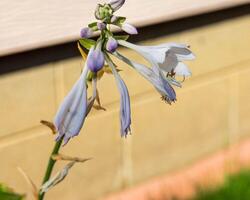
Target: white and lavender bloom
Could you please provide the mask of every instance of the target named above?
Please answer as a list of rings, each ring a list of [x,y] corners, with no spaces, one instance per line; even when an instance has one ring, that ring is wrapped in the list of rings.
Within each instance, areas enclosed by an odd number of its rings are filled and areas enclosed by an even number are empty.
[[[80,37],[83,38],[89,38],[93,35],[93,31],[88,27],[84,27],[86,28],[81,29],[80,33]]]
[[[88,54],[87,60],[86,62],[89,69],[90,70],[95,73],[99,71],[104,65],[104,55],[101,49],[101,44],[99,44],[95,47],[96,46],[92,46]]]
[[[60,106],[54,119],[54,124],[58,133],[58,134],[56,138],[57,141],[63,138],[64,140],[64,144],[66,144],[69,140],[71,138],[79,134],[81,128],[85,120],[87,108],[87,99],[86,78],[88,71],[88,69],[86,65],[80,77],[73,87],[69,93],[65,98]]]
[[[153,66],[155,70],[155,67],[160,67],[161,70],[167,73],[175,73],[176,75],[185,76],[190,76],[191,72],[187,67],[182,61],[187,60],[193,60],[195,57],[193,53],[189,50],[187,45],[171,43],[161,44],[163,45],[151,46],[141,46],[130,43],[125,41],[120,40],[117,42],[123,46],[130,48],[138,52],[139,53],[150,62],[156,63]]]
[[[121,78],[116,69],[114,64],[110,58],[109,59],[108,55],[105,55],[105,57],[106,61],[111,68],[115,78],[120,94],[121,99],[120,104],[120,115],[121,131],[120,129],[121,135],[122,137],[126,137],[129,132],[130,132],[131,118],[130,99],[129,95],[128,90],[124,82]]]
[[[116,51],[114,54],[117,58],[123,61],[129,65],[131,66],[146,79],[152,84],[161,95],[164,100],[170,104],[176,101],[176,94],[174,90],[162,73],[160,70],[157,73],[157,67],[155,71],[151,68],[147,67],[142,64],[139,64],[127,58]]]
[[[109,3],[109,4],[113,10],[114,12],[121,8],[125,2],[125,0],[110,0]]]
[[[115,52],[118,47],[118,43],[113,37],[109,37],[108,42],[107,40],[106,47],[107,51],[111,52],[111,53]]]
[[[131,120],[130,100],[128,90],[124,82],[121,78],[117,70],[115,65],[108,55],[109,52],[115,56],[134,68],[139,73],[153,85],[165,101],[170,104],[176,101],[176,94],[172,86],[181,87],[181,83],[175,79],[175,75],[185,76],[190,76],[191,72],[183,62],[187,60],[193,60],[195,57],[187,45],[173,43],[169,43],[153,46],[140,46],[128,42],[122,37],[114,37],[108,25],[116,25],[129,34],[137,34],[138,32],[136,28],[130,24],[126,23],[126,17],[114,16],[114,12],[121,8],[126,0],[109,0],[109,4],[98,4],[95,14],[96,18],[102,21],[89,24],[89,27],[82,29],[80,34],[84,42],[79,44],[84,48],[89,49],[86,62],[85,67],[80,77],[62,103],[55,117],[54,122],[55,128],[58,133],[56,140],[64,139],[64,145],[68,142],[70,138],[78,135],[86,117],[94,105],[95,99],[100,105],[97,89],[97,81],[105,72],[112,73],[104,68],[105,60],[110,67],[115,78],[120,94],[121,101],[120,108],[121,136],[126,136],[130,132]],[[118,45],[120,45],[134,50],[143,56],[149,62],[149,66],[134,62],[117,52]],[[86,79],[92,81],[93,89],[93,93],[91,98],[87,98],[87,90]],[[86,39],[92,36],[93,31],[101,30],[101,35],[97,41]],[[93,75],[90,79],[88,74]],[[120,38],[118,41],[114,38]]]
[[[136,28],[132,25],[127,23],[123,23],[121,26],[121,29],[127,33],[133,35],[138,34],[138,32]]]

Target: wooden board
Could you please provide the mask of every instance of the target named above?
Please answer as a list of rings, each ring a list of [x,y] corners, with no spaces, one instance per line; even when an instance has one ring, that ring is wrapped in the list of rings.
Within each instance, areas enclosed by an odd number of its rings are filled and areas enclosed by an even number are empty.
[[[79,30],[93,20],[94,21],[93,12],[97,3],[101,2],[97,0],[55,0],[51,1],[47,0],[27,0],[23,1],[17,0],[0,0],[0,56],[2,56],[14,53],[32,49],[65,42],[75,40],[79,37]],[[250,2],[250,0],[165,0],[127,0],[125,5],[117,14],[122,15],[126,15],[131,23],[137,26],[142,26],[169,20],[220,9]]]

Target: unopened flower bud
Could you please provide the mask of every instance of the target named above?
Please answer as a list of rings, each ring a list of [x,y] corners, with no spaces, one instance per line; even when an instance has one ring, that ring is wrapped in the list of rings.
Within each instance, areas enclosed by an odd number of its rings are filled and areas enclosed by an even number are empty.
[[[111,17],[113,12],[113,11],[110,5],[108,4],[103,4],[105,5],[98,4],[95,11],[95,15],[96,19],[101,20],[103,20]]]
[[[99,30],[104,30],[106,28],[106,24],[101,22],[97,22],[98,31]]]
[[[113,10],[113,11],[117,11],[118,9],[122,7],[125,2],[125,0],[110,0],[109,3],[109,4]]]
[[[138,32],[136,28],[130,24],[126,23],[123,23],[121,27],[122,29],[123,30],[128,33],[132,35],[137,34],[138,34]]]
[[[87,58],[87,65],[89,69],[90,71],[91,69],[91,71],[96,73],[97,72],[103,67],[104,63],[104,56],[103,52],[102,52],[100,47],[98,45],[95,49],[94,45],[90,50]]]
[[[118,17],[114,15],[111,17],[111,18],[110,22],[113,23],[115,23],[118,19]]]
[[[113,53],[114,52],[115,52],[118,46],[118,44],[116,40],[112,37],[109,37],[108,42],[107,40],[106,48],[108,51]]]
[[[81,29],[80,33],[80,37],[85,38],[90,38],[92,36],[93,32],[90,28],[86,27],[82,29]]]

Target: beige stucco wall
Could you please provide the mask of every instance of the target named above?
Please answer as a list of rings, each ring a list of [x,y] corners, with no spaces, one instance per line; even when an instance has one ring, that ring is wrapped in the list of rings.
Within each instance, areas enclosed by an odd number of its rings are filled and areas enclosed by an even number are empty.
[[[95,111],[90,114],[80,135],[62,149],[65,154],[83,157],[93,157],[94,159],[85,164],[76,165],[64,182],[49,192],[47,196],[47,200],[58,199],[64,200],[73,199],[96,199],[110,192],[119,190],[127,186],[137,184],[154,176],[158,176],[182,167],[204,156],[250,135],[250,82],[249,78],[250,74],[250,16],[245,16],[226,21],[143,42],[145,44],[155,44],[171,41],[186,43],[190,44],[197,57],[197,61],[188,63],[193,72],[193,77],[185,81],[183,89],[177,89],[178,101],[170,106],[161,101],[159,96],[149,84],[134,71],[124,64],[120,63],[121,73],[127,84],[130,92],[132,105],[132,136],[122,140],[119,135],[119,97],[113,77],[109,74],[99,82],[98,86],[103,104],[107,111]],[[40,184],[47,162],[48,155],[53,145],[53,137],[48,129],[39,124],[40,119],[51,120],[60,102],[63,98],[79,75],[82,65],[81,57],[48,64],[35,68],[0,76],[0,91],[1,95],[0,104],[0,156],[1,160],[0,169],[0,182],[4,182],[21,192],[25,192],[29,189],[15,167],[19,166],[26,171],[36,184]],[[126,50],[122,49],[123,53],[135,59],[140,59],[138,55]],[[55,169],[59,169],[65,163],[59,163]]]

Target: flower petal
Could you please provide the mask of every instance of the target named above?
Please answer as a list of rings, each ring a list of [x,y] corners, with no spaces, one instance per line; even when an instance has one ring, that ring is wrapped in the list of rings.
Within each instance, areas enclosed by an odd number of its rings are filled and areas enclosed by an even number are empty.
[[[86,65],[80,77],[64,100],[59,109],[55,117],[54,122],[55,125],[57,129],[58,133],[56,140],[58,140],[64,137],[64,144],[66,144],[67,143],[69,139],[79,134],[81,128],[84,122],[86,116],[87,102],[87,92],[85,80],[87,75],[88,69]]]
[[[178,64],[178,60],[176,55],[170,51],[168,51],[165,55],[165,59],[163,63],[158,65],[160,66],[160,68],[165,72],[171,73],[175,68]]]
[[[192,74],[188,67],[183,63],[181,62],[179,62],[175,69],[174,68],[174,73],[175,71],[176,75],[183,76],[191,76]]]
[[[130,60],[116,51],[113,55],[114,55],[119,59],[123,61],[134,68],[134,69],[150,82],[153,84],[153,85],[157,90],[164,98],[169,103],[176,100],[176,95],[173,88],[171,86],[168,81],[164,76],[162,72],[156,67],[154,72],[151,68],[149,68],[143,65]]]
[[[124,82],[121,78],[116,69],[115,66],[108,56],[106,56],[106,60],[109,65],[111,68],[115,78],[120,94],[121,99],[120,108],[120,113],[121,131],[121,136],[125,136],[125,138],[130,131],[131,119],[130,100],[128,90]]]
[[[171,47],[171,51],[176,54],[177,57],[179,61],[188,60],[194,60],[195,58],[194,54],[187,48],[173,47]]]

